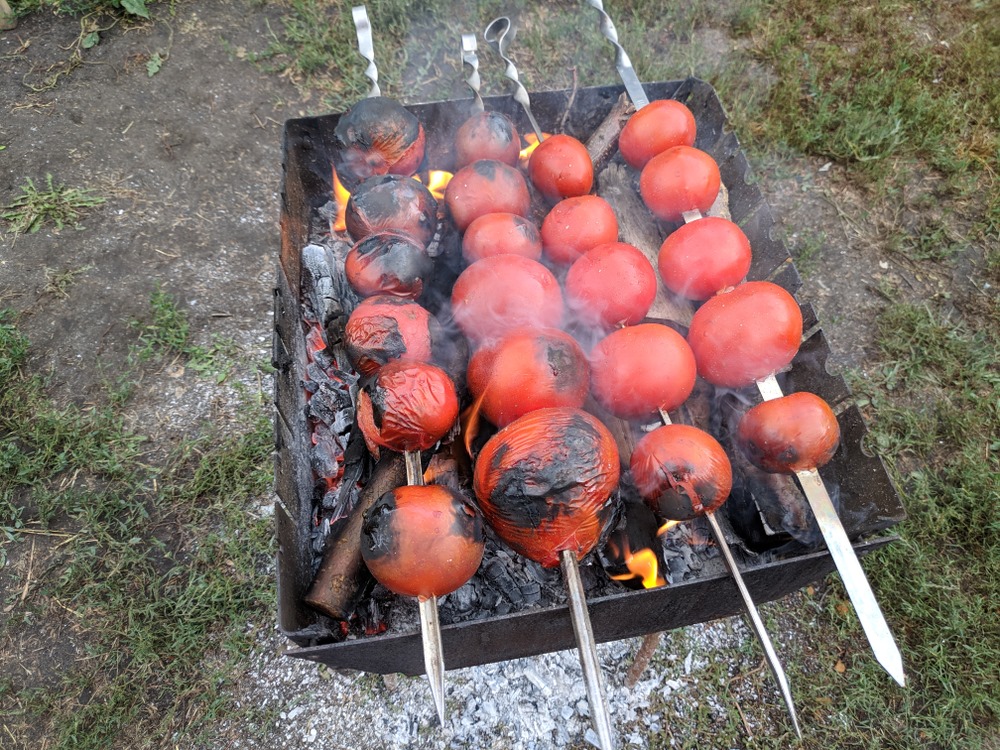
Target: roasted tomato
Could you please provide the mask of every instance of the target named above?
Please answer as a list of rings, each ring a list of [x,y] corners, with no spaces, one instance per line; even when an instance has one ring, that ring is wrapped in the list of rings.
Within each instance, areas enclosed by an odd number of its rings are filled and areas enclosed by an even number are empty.
[[[464,232],[475,219],[488,213],[505,212],[527,217],[530,209],[530,195],[522,174],[515,168],[496,160],[479,160],[458,170],[449,183],[445,191],[445,201],[457,229]]]
[[[469,359],[468,384],[473,396],[481,400],[482,413],[494,424],[503,427],[527,412],[541,408],[561,406],[582,407],[589,389],[589,368],[586,356],[578,343],[569,335],[557,329],[515,331],[478,351]]]
[[[615,242],[597,246],[578,258],[569,269],[564,282],[566,301],[570,313],[587,325],[609,329],[621,324],[632,325],[642,320],[648,312],[655,298],[657,290],[656,274],[649,260],[640,250],[626,243]]]
[[[802,334],[802,319],[799,307],[791,295],[778,285],[764,281],[742,283],[731,291],[711,298],[697,310],[692,319],[687,338],[696,359],[699,374],[713,385],[734,388],[745,387],[786,367],[798,351]]]
[[[362,557],[374,577],[387,588],[398,594],[426,599],[432,596],[443,596],[461,587],[474,575],[481,562],[484,550],[484,530],[482,518],[463,496],[451,489],[438,485],[401,486],[381,496],[365,514],[361,538]]]
[[[561,290],[553,274],[539,262],[516,255],[496,255],[477,261],[464,270],[455,281],[452,291],[452,310],[455,321],[468,338],[475,343],[480,344],[496,339],[510,331],[521,328],[558,328],[562,322],[564,305]]]
[[[665,286],[678,295],[695,300],[705,300],[717,293],[740,283],[745,277],[751,263],[751,250],[749,241],[740,228],[733,222],[719,217],[706,217],[681,226],[668,236],[662,244],[658,258],[658,267]]]
[[[407,360],[394,360],[379,369],[374,381],[359,393],[357,416],[359,426],[372,453],[377,453],[377,446],[400,452],[425,450],[445,436],[455,423],[458,415],[458,402],[453,382],[443,370],[431,364]]]
[[[370,376],[389,361],[402,358],[428,362],[433,358],[434,339],[442,336],[437,322],[424,307],[408,299],[383,295],[377,295],[362,301],[350,316],[345,327],[345,346],[347,355],[352,365],[361,375]]]
[[[456,168],[459,169],[478,160],[496,160],[512,166],[517,166],[520,150],[520,137],[512,121],[500,112],[488,111],[475,114],[459,127],[456,133],[455,145],[456,153]]]
[[[361,183],[348,200],[345,217],[347,231],[355,242],[382,231],[394,231],[411,236],[425,247],[432,239],[437,223],[437,203],[427,188],[417,180],[396,175],[380,175],[368,179]]]
[[[607,428],[595,418],[582,410],[564,407],[535,410],[517,419],[490,438],[477,457],[474,474],[474,488],[484,517],[501,539],[515,551],[547,567],[558,567],[562,550],[571,550],[579,560],[594,547],[613,512],[613,495],[619,479],[619,458],[615,442]]]
[[[333,165],[341,182],[347,190],[353,192],[362,181],[372,176],[389,173],[409,176],[417,172],[424,156],[425,136],[423,127],[414,115],[397,102],[386,97],[369,97],[359,101],[341,116],[334,131]]]
[[[551,203],[570,197],[586,195],[590,192],[593,185],[593,164],[586,148],[579,140],[564,134],[549,136],[537,146],[530,156],[528,170],[529,177],[537,190]]]
[[[358,294],[363,297],[382,294],[415,299],[422,293],[424,281],[434,266],[423,245],[409,236],[391,232],[370,235],[356,244],[348,253],[345,260],[345,274],[348,281]]]
[[[544,254],[553,263],[570,265],[583,254],[598,245],[617,241],[619,228],[614,210],[607,201],[597,196],[586,195],[562,200],[551,209],[543,221],[541,233]]]
[[[530,220],[512,213],[490,213],[479,217],[468,226],[462,238],[462,252],[466,260],[471,263],[486,257],[503,254],[511,254],[539,260],[542,253],[542,245],[539,230]]]
[[[683,104],[675,100],[656,100],[635,112],[626,123],[620,135],[619,149],[626,162],[635,169],[641,169],[655,156],[675,146],[693,146],[696,135],[696,123],[693,113]]]
[[[697,428],[685,425],[667,425],[658,428],[644,436],[636,445],[630,461],[630,468],[637,488],[652,510],[662,519],[683,521],[717,510],[729,496],[732,485],[732,471],[730,462],[723,448],[711,435]]]
[[[661,409],[668,411],[677,407],[687,399],[695,385],[695,359],[684,337],[669,327],[654,323],[647,323],[615,330],[595,345],[590,354],[592,392],[602,406],[616,416],[627,419],[637,419],[651,416]]]
[[[742,452],[759,468],[770,473],[790,473],[817,468],[831,460],[839,446],[840,430],[836,415],[823,399],[809,392],[799,392],[761,403],[747,411],[740,421],[737,434],[737,442]]]
[[[646,205],[654,215],[663,220],[678,222],[682,220],[684,212],[695,210],[705,213],[712,205],[718,195],[721,179],[718,166],[709,154],[689,146],[676,146],[653,157],[642,170],[640,177],[640,193]]]

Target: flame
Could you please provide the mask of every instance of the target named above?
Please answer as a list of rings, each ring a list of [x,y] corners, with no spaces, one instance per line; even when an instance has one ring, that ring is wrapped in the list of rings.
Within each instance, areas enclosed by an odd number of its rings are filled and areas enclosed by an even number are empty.
[[[333,197],[337,206],[337,217],[332,227],[334,232],[342,232],[346,231],[346,212],[347,204],[351,194],[341,183],[338,176],[335,168],[332,169],[333,181]]]
[[[452,179],[453,174],[449,172],[441,170],[429,170],[426,186],[436,200],[443,200],[445,189]],[[413,175],[414,179],[423,182],[419,175]]]
[[[533,133],[525,133],[524,140],[528,145],[519,152],[519,166],[526,168],[531,155],[540,143],[537,136]],[[551,135],[547,133],[542,133],[543,139],[547,138]]]
[[[306,335],[306,348],[309,361],[312,362],[315,354],[320,351],[326,349],[326,343],[324,339],[324,335],[322,330],[318,324],[314,324],[309,329]]]
[[[656,534],[658,537],[664,535],[671,529],[680,524],[680,521],[672,520],[668,520],[657,530]]]
[[[632,554],[626,539],[623,557],[624,563],[631,573],[609,576],[614,580],[623,581],[635,578],[641,579],[644,588],[654,588],[666,585],[666,581],[658,572],[658,563],[656,555],[652,549],[644,548]]]
[[[469,406],[461,416],[461,431],[463,434],[463,442],[467,455],[471,458],[473,457],[472,444],[479,432],[479,428],[481,408],[486,395],[486,388],[483,393]]]

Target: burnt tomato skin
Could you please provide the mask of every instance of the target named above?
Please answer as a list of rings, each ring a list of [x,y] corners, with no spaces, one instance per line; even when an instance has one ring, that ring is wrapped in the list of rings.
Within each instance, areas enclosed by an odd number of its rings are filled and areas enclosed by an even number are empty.
[[[425,247],[432,239],[437,223],[437,202],[425,186],[413,178],[394,175],[380,175],[364,180],[351,195],[346,208],[345,218],[347,231],[356,243],[373,234],[384,231],[392,231],[408,235]]]
[[[373,176],[389,173],[409,176],[417,172],[424,157],[425,136],[423,127],[414,115],[397,102],[386,97],[369,97],[359,101],[340,117],[334,131],[333,165],[341,182],[347,190],[353,192],[363,180]]]
[[[620,324],[633,325],[640,322],[647,314],[655,298],[657,290],[656,274],[649,260],[640,250],[626,243],[613,242],[597,246],[578,258],[569,269],[564,281],[566,303],[569,310],[576,318],[589,326],[610,329]]]
[[[486,520],[502,540],[515,551],[547,567],[558,567],[562,550],[571,550],[579,560],[592,550],[613,513],[615,502],[613,498],[619,478],[619,458],[615,442],[607,428],[591,415],[579,409],[557,407],[536,410],[517,419],[492,436],[477,457],[474,473],[474,486],[479,505]]]
[[[626,419],[639,419],[655,414],[658,409],[668,411],[674,409],[686,400],[694,388],[696,372],[695,359],[684,337],[669,327],[656,323],[646,323],[614,330],[595,345],[590,354],[592,392],[599,403],[613,415]]]
[[[764,471],[772,473],[792,473],[821,467],[833,458],[840,441],[840,430],[836,415],[822,398],[807,392],[798,392],[758,404],[746,412],[741,419],[737,432],[737,445],[753,464]]]
[[[724,449],[711,435],[695,427],[680,424],[662,426],[645,435],[636,445],[630,461],[630,469],[636,486],[648,505],[660,519],[685,521],[718,509],[729,496],[732,485],[732,468]]]
[[[696,136],[696,121],[690,109],[677,100],[655,100],[635,112],[626,123],[622,130],[619,140],[619,148],[625,161],[635,169],[641,169],[655,156],[675,146],[693,146]]]
[[[534,409],[562,406],[582,407],[589,389],[589,367],[585,353],[572,336],[557,329],[513,331],[496,342],[478,350],[470,359],[468,371],[468,386],[474,398],[481,401],[482,412],[493,424],[502,427]]]
[[[665,286],[676,294],[689,299],[701,301],[738,284],[744,279],[750,267],[752,258],[750,242],[736,223],[720,217],[705,217],[681,226],[667,237],[662,244],[658,257],[658,269]]]
[[[393,232],[384,232],[370,235],[353,246],[345,258],[345,275],[354,290],[362,297],[384,294],[415,300],[422,293],[425,280],[431,272],[433,264],[424,247],[410,236]]]
[[[545,256],[555,264],[568,265],[596,246],[618,241],[619,228],[616,215],[610,204],[599,196],[587,195],[565,199],[554,205],[542,222],[541,237]]]
[[[565,134],[556,134],[548,137],[535,148],[530,157],[528,167],[529,177],[536,188],[551,204],[568,197],[580,196],[590,193],[593,186],[593,164],[585,146],[577,139]]]
[[[484,548],[484,528],[481,516],[462,495],[449,488],[438,485],[416,485],[397,488],[381,496],[365,514],[361,537],[362,557],[374,577],[388,589],[398,594],[426,599],[432,596],[443,596],[461,587],[474,575],[482,560]]]
[[[687,339],[696,358],[699,376],[716,386],[742,388],[785,368],[792,360],[800,346],[803,322],[800,309],[792,295],[778,285],[764,281],[742,283],[731,291],[711,298],[695,312],[690,325]]]
[[[473,221],[466,230],[462,239],[462,250],[464,258],[470,263],[492,255],[509,254],[518,255],[539,261],[542,254],[542,244],[539,230],[530,220],[519,215],[505,212],[484,214]]]
[[[494,111],[485,111],[473,115],[458,128],[455,139],[456,159],[456,168],[460,169],[475,161],[486,159],[498,161],[513,166],[517,165],[521,148],[519,134],[512,121],[501,113]]]
[[[453,381],[442,369],[428,363],[405,360],[396,360],[381,367],[373,381],[358,394],[358,423],[372,452],[377,454],[376,446],[399,452],[426,450],[447,434],[458,418],[458,401]]]
[[[432,360],[435,338],[440,337],[437,321],[420,305],[408,299],[385,295],[377,295],[363,300],[349,317],[345,327],[345,350],[352,365],[362,376],[371,376],[387,362],[405,357],[412,360],[428,362]]]
[[[452,288],[452,313],[458,326],[474,344],[482,344],[496,339],[508,332],[521,328],[558,328],[561,324],[564,312],[562,292],[554,275],[539,262],[516,255],[498,255],[485,258],[472,264],[459,275]]]
[[[711,207],[719,193],[721,178],[718,166],[712,157],[703,151],[687,146],[676,146],[653,157],[642,170],[640,177],[640,193],[646,205],[653,214],[662,220],[674,222],[683,221],[683,212],[695,210],[705,213]]]
[[[464,232],[475,219],[488,213],[505,212],[527,217],[530,210],[530,194],[526,183],[520,172],[515,168],[496,160],[479,160],[458,170],[449,183],[445,191],[445,201],[451,216],[459,231]]]

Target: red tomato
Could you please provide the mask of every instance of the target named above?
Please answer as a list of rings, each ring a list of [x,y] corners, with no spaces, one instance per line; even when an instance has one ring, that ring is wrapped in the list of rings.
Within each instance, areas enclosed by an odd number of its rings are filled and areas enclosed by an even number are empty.
[[[512,121],[501,113],[493,111],[476,113],[458,128],[455,141],[456,159],[456,168],[461,168],[478,160],[486,159],[499,161],[512,166],[517,166],[520,153],[520,137]]]
[[[640,177],[640,192],[646,205],[653,214],[666,221],[680,222],[685,211],[697,210],[705,214],[717,197],[721,183],[719,168],[711,156],[704,152],[688,146],[676,146],[653,157],[642,170]]]
[[[474,473],[474,487],[483,515],[500,538],[515,551],[547,567],[557,567],[560,561],[560,551],[571,550],[579,560],[591,551],[612,515],[615,503],[610,500],[620,478],[619,457],[613,437],[601,422],[582,410],[570,408],[547,408],[530,412],[503,428],[488,441],[477,458]]]
[[[616,215],[608,202],[597,196],[587,195],[565,199],[553,206],[542,223],[541,236],[544,252],[547,258],[554,263],[569,265],[589,250],[598,245],[617,241],[619,228]]]
[[[652,510],[662,519],[684,521],[706,513],[712,513],[726,501],[732,488],[732,471],[730,462],[722,446],[709,434],[697,428],[685,425],[665,425],[647,434],[637,443],[631,458],[630,468],[637,488]]]
[[[489,256],[503,254],[512,254],[539,260],[542,253],[542,245],[539,230],[530,220],[512,213],[490,213],[479,217],[468,226],[462,238],[462,252],[466,260],[471,263]]]
[[[833,458],[839,444],[840,432],[836,416],[824,400],[812,393],[798,392],[759,404],[746,412],[739,423],[737,441],[741,450],[758,468],[771,473],[791,473],[820,467]]]
[[[640,169],[655,156],[675,146],[693,146],[696,135],[696,123],[693,113],[683,104],[675,100],[656,100],[635,112],[626,123],[620,135],[619,148],[625,161],[635,169]]]
[[[345,349],[352,366],[361,374],[367,376],[374,374],[381,366],[392,360],[403,358],[427,362],[432,360],[435,339],[442,337],[437,322],[425,308],[409,299],[384,295],[378,295],[363,300],[350,316],[345,327]]]
[[[408,176],[416,172],[424,158],[425,136],[423,127],[416,117],[397,102],[387,97],[369,97],[359,101],[340,117],[334,131],[333,166],[346,190],[354,191],[362,181],[372,176],[389,173]]]
[[[590,355],[592,392],[603,407],[616,416],[627,419],[648,417],[660,409],[668,411],[677,407],[687,399],[695,385],[695,359],[687,343],[681,335],[665,325],[648,323],[615,330],[596,344]]]
[[[681,226],[667,237],[661,247],[658,259],[658,267],[665,286],[678,295],[695,300],[704,300],[725,289],[739,284],[745,277],[751,265],[751,250],[749,241],[740,228],[733,222],[719,217],[706,217]]]
[[[494,424],[503,427],[528,412],[541,408],[561,406],[582,407],[589,389],[589,367],[586,356],[578,343],[568,334],[556,329],[516,331],[477,351],[470,360],[468,371],[468,385],[474,397],[481,400],[482,413]]]
[[[454,386],[450,378],[442,369],[428,363],[405,360],[396,360],[381,367],[374,381],[359,393],[357,415],[358,423],[371,452],[377,454],[378,446],[399,452],[426,450],[449,432],[458,417],[458,402]]]
[[[521,328],[554,328],[560,326],[563,318],[563,299],[559,285],[552,273],[539,262],[516,255],[497,255],[477,261],[464,270],[455,281],[452,291],[452,310],[455,321],[469,339],[479,344],[494,340],[510,331]]]
[[[446,595],[464,585],[480,566],[484,549],[484,530],[482,518],[462,495],[447,487],[436,485],[398,487],[379,498],[365,514],[361,538],[362,557],[374,577],[387,588],[398,594],[426,598]]]
[[[453,176],[445,191],[445,201],[454,222],[460,231],[464,231],[477,218],[488,213],[507,212],[527,217],[530,207],[530,195],[523,177],[517,169],[501,162],[492,160],[480,160],[462,168]]]
[[[564,283],[567,308],[580,320],[589,325],[610,329],[620,324],[633,325],[642,320],[650,309],[657,292],[656,275],[649,260],[640,250],[629,244],[615,242],[597,246],[576,260],[567,273]]]
[[[593,164],[585,146],[578,140],[565,134],[551,135],[540,143],[531,154],[528,167],[529,176],[536,189],[550,202],[554,203],[564,198],[588,194],[593,186]]]
[[[383,294],[415,299],[422,293],[424,280],[432,270],[433,264],[424,247],[410,236],[393,232],[385,232],[371,235],[356,244],[347,254],[345,261],[345,274],[348,281],[361,297]]]
[[[800,310],[792,295],[776,284],[764,281],[742,283],[731,291],[711,298],[694,313],[688,332],[688,341],[694,353],[700,375],[714,385],[733,388],[745,387],[786,367],[798,351],[802,334],[802,319]]]

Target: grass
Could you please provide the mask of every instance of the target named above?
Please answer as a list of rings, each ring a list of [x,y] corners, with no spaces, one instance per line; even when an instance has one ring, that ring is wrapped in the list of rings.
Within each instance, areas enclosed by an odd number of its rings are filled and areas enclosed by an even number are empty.
[[[105,198],[95,195],[90,189],[72,188],[62,184],[55,185],[52,174],[46,174],[45,188],[38,188],[29,177],[21,187],[21,193],[8,205],[4,207],[0,215],[9,225],[8,229],[16,235],[37,232],[47,225],[53,225],[57,231],[67,226],[76,228],[87,211],[104,203]]]

